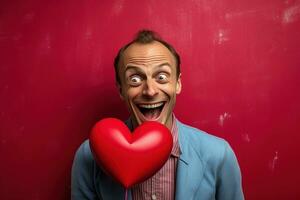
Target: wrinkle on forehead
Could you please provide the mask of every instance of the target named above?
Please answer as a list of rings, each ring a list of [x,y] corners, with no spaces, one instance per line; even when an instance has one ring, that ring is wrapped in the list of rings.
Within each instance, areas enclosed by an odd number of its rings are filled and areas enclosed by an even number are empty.
[[[129,62],[136,62],[134,61],[143,62],[151,62],[164,60],[164,62],[168,60],[169,62],[173,62],[176,60],[175,59],[169,49],[159,42],[155,41],[153,42],[148,44],[144,44],[134,43],[127,48],[124,53],[124,61]]]
[[[145,57],[141,56],[135,56],[129,57],[127,61],[128,63],[129,65],[129,63],[140,64],[148,64],[160,62],[165,61],[163,62],[168,62],[168,57],[166,56],[160,55],[156,55],[154,56],[149,56]]]

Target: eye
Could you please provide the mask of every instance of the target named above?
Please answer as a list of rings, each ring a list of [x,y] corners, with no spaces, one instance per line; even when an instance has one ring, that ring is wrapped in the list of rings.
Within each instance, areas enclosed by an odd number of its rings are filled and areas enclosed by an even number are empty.
[[[129,80],[130,84],[135,86],[139,85],[142,81],[142,78],[141,77],[137,75],[134,75],[130,77]]]
[[[164,73],[160,73],[159,75],[158,73],[157,80],[162,83],[166,83],[168,80],[168,76]]]

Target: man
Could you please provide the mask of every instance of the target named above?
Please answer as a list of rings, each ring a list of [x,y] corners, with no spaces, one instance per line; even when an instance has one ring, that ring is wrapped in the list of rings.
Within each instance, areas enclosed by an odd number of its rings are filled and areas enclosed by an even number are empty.
[[[170,199],[185,200],[210,200],[214,199],[225,200],[239,200],[244,199],[241,184],[240,170],[235,155],[226,141],[196,129],[183,124],[177,120],[173,114],[177,94],[181,93],[180,57],[172,46],[158,37],[153,31],[141,30],[134,40],[120,49],[114,64],[117,84],[121,99],[126,103],[131,115],[126,124],[132,130],[145,121],[157,121],[169,128],[172,134],[174,145],[170,157],[164,166],[152,177],[142,183],[133,186],[129,192],[129,199],[139,200],[144,199],[155,199],[166,200]],[[78,150],[75,157],[72,170],[72,200],[87,199],[115,200],[124,199],[125,189],[102,171],[93,158],[88,141],[85,141]]]

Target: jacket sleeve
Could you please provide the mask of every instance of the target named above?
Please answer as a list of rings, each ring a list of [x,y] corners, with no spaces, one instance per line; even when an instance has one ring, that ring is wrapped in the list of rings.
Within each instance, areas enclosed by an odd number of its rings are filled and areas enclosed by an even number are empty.
[[[94,177],[93,179],[94,171],[94,159],[93,159],[91,151],[88,144],[88,141],[85,141],[79,148],[76,153],[75,156],[72,167],[71,182],[71,199],[74,200],[99,200],[96,193],[94,185]]]
[[[226,144],[224,156],[218,172],[217,186],[216,197],[217,200],[244,200],[243,191],[242,192],[241,174],[239,166],[235,155],[229,144],[226,141]]]

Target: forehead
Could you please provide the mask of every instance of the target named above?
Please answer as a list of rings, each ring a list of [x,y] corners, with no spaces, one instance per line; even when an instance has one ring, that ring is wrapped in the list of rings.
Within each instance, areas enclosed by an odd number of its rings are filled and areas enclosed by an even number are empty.
[[[169,49],[162,44],[162,43],[155,41],[154,42],[146,44],[134,43],[127,48],[124,52],[123,66],[125,66],[130,63],[136,64],[147,65],[152,63],[163,62],[168,62],[170,65],[175,67],[175,59],[173,55],[169,50]]]

